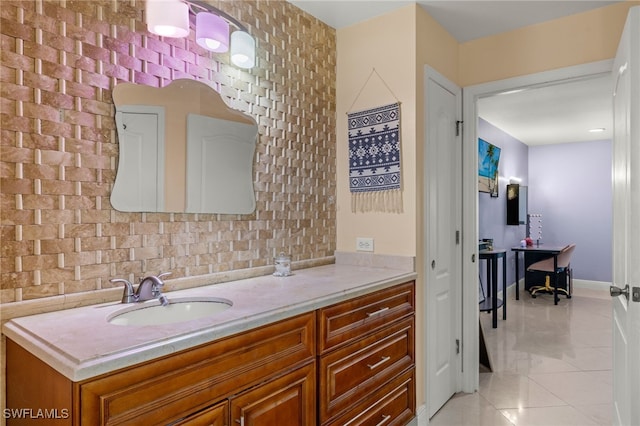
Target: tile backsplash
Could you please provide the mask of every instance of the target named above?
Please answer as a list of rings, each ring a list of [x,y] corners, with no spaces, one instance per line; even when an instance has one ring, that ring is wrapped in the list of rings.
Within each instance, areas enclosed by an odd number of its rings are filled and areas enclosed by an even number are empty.
[[[227,53],[217,56],[201,49],[194,41],[193,29],[189,39],[163,39],[146,32],[143,0],[93,0],[89,1],[3,0],[0,9],[1,62],[0,67],[1,113],[0,214],[1,224],[0,302],[4,304],[55,296],[85,293],[118,286],[109,282],[113,276],[135,280],[141,275],[172,271],[172,278],[199,277],[223,272],[266,267],[280,251],[290,254],[294,262],[311,262],[332,256],[336,248],[336,184],[335,31],[284,1],[213,1],[209,3],[241,21],[258,42],[256,67],[248,71],[231,66]],[[258,208],[251,215],[155,213],[122,213],[113,209],[109,200],[119,156],[111,91],[121,81],[161,87],[178,78],[200,79],[218,90],[229,105],[254,117],[260,126],[253,173]]]

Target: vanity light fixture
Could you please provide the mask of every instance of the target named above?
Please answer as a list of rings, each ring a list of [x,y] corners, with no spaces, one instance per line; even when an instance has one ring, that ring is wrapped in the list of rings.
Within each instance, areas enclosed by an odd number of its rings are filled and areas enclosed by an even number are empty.
[[[189,9],[187,4],[179,0],[147,0],[146,5],[146,17],[148,30],[152,33],[165,37],[180,38],[189,36]]]
[[[229,48],[229,23],[221,17],[209,12],[199,12],[196,16],[196,40],[197,44],[206,49],[213,52],[226,52]]]
[[[589,132],[593,133],[597,133],[604,132],[605,130],[605,128],[592,128],[594,129],[589,129]]]
[[[231,34],[231,61],[238,67],[247,69],[252,68],[255,64],[255,41],[251,35],[244,31],[236,31]]]
[[[211,52],[220,53],[230,51],[231,62],[241,68],[249,69],[255,66],[256,46],[255,39],[248,33],[246,28],[234,18],[202,0],[146,0],[146,17],[148,30],[154,34],[166,37],[180,38],[189,37],[189,23],[195,24],[196,43],[203,48]],[[236,29],[229,36],[230,24]]]

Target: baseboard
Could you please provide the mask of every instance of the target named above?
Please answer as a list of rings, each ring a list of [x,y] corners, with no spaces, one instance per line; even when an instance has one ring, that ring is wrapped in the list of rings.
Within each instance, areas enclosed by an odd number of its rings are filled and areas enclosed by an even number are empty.
[[[578,279],[573,279],[573,286],[572,293],[576,295],[598,297],[609,297],[609,287],[611,286],[611,282],[598,281]],[[515,285],[513,284],[507,288],[507,296],[510,298],[515,298]],[[524,279],[520,279],[520,293],[527,293],[524,289]],[[500,290],[498,298],[503,298],[502,290],[501,292]]]
[[[573,281],[574,290],[576,288],[581,288],[593,290],[601,290],[609,292],[609,287],[611,286],[611,282],[593,281],[589,280],[575,279]]]
[[[513,283],[507,287],[507,296],[510,297],[515,298],[515,284]],[[520,286],[521,294],[523,290],[524,292],[524,279],[520,279]],[[498,293],[498,297],[503,300],[503,292],[501,289]]]
[[[407,425],[408,426],[418,426],[420,420],[421,424],[426,424],[427,414],[426,405],[422,405],[419,407],[417,407],[416,412],[416,417],[410,421]]]

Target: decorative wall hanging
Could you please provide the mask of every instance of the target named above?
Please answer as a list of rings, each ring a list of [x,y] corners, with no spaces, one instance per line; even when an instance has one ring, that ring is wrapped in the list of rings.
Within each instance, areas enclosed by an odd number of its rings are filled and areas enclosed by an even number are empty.
[[[401,182],[400,123],[400,101],[392,104],[354,112],[347,113],[348,119],[349,154],[349,175],[351,198],[351,212],[384,212],[401,213],[403,209]],[[372,74],[377,73],[374,68],[367,81],[366,85]]]
[[[387,212],[402,212],[400,145],[399,131],[400,119],[399,102],[389,105],[348,114],[349,136],[349,170],[352,211],[366,212],[370,211]]]

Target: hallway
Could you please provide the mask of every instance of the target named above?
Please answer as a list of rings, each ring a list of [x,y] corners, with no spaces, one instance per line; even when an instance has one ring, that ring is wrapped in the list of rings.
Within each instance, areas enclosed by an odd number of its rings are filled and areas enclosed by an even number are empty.
[[[551,295],[542,295],[534,300],[525,292],[517,302],[511,293],[508,302],[507,321],[499,320],[498,329],[491,329],[490,314],[481,313],[480,317],[494,372],[480,372],[479,393],[455,395],[428,423],[433,426],[474,425],[560,426],[569,425],[584,426],[612,424],[612,349],[611,298],[605,290],[597,291],[577,288],[571,300],[561,297],[559,305],[554,306]]]

